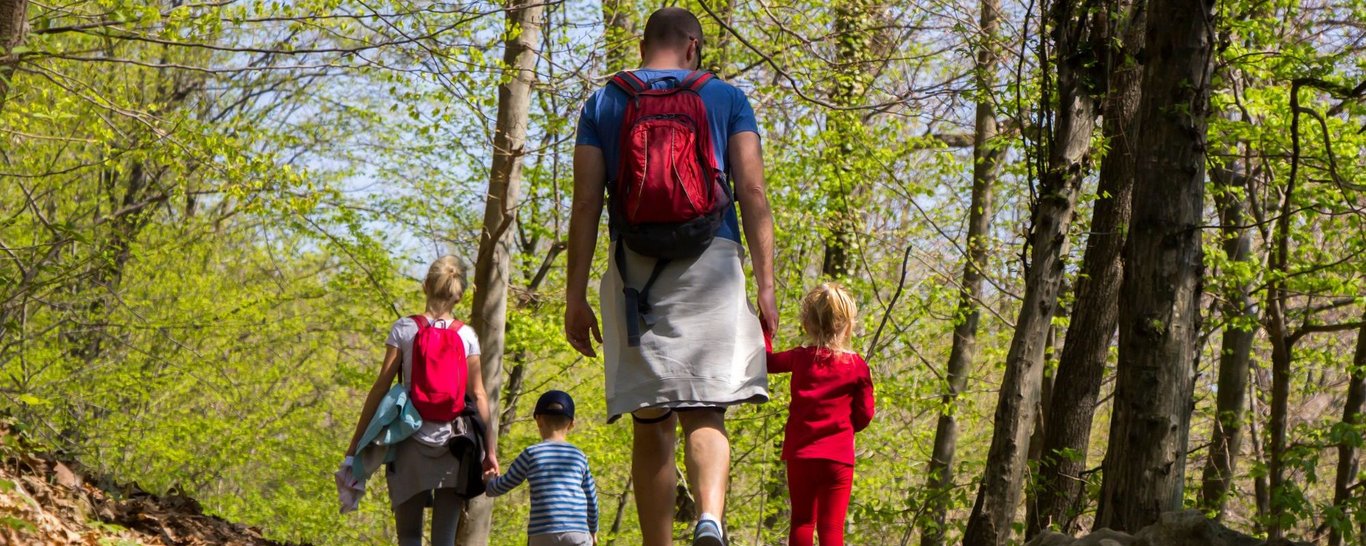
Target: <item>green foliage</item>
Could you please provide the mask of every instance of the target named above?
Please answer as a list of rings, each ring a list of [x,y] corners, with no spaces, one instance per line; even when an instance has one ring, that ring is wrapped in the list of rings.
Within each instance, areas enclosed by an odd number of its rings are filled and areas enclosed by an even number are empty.
[[[500,80],[505,21],[499,3],[325,0],[215,4],[102,0],[65,6],[31,4],[30,28],[0,121],[0,409],[17,418],[27,438],[151,491],[190,491],[214,514],[261,527],[273,538],[322,544],[385,544],[393,535],[383,480],[374,479],[358,514],[339,516],[330,480],[376,370],[390,321],[422,306],[416,278],[430,259],[450,252],[474,264]],[[778,245],[779,347],[800,344],[796,301],[823,277],[822,262],[833,234],[849,234],[847,284],[860,301],[859,349],[886,323],[871,355],[880,415],[858,441],[859,462],[849,519],[850,543],[903,543],[915,535],[936,416],[951,410],[961,423],[947,538],[960,534],[986,455],[994,402],[1021,289],[1021,244],[1029,223],[1042,97],[1034,26],[1022,45],[1020,7],[1008,7],[997,89],[972,89],[976,5],[931,0],[913,3],[735,2],[726,10],[731,36],[709,15],[702,18],[720,72],[748,93],[760,119]],[[1212,166],[1236,166],[1259,181],[1251,187],[1209,189],[1251,203],[1255,260],[1235,263],[1222,254],[1218,229],[1206,229],[1205,292],[1215,298],[1247,283],[1261,291],[1276,278],[1267,266],[1271,219],[1294,210],[1289,276],[1295,325],[1329,326],[1359,315],[1366,287],[1366,220],[1362,213],[1363,103],[1305,88],[1301,121],[1300,187],[1283,203],[1291,147],[1288,91],[1293,78],[1315,77],[1351,87],[1366,74],[1351,22],[1366,16],[1360,0],[1307,4],[1221,2],[1219,71],[1208,139]],[[604,543],[639,544],[633,501],[628,495],[630,425],[604,423],[602,362],[577,357],[563,340],[563,270],[576,110],[606,75],[602,46],[632,38],[603,32],[599,2],[566,2],[548,6],[514,236],[505,368],[525,372],[518,392],[503,392],[510,418],[499,456],[506,462],[537,439],[528,406],[543,389],[562,388],[575,394],[581,416],[571,439],[588,453],[600,486]],[[1274,493],[1279,513],[1258,515],[1253,499],[1234,501],[1232,522],[1250,529],[1276,516],[1293,530],[1321,523],[1350,534],[1364,519],[1361,494],[1342,507],[1331,505],[1330,446],[1362,444],[1363,425],[1340,423],[1337,398],[1352,340],[1341,332],[1305,336],[1296,347],[1291,407],[1305,409],[1291,430],[1285,461],[1292,485]],[[957,305],[972,166],[972,149],[947,145],[972,129],[970,104],[984,95],[997,105],[1006,160],[998,186],[977,355],[966,390],[951,407],[940,401]],[[773,378],[771,403],[734,409],[728,414],[734,460],[727,518],[735,545],[775,544],[786,537],[785,469],[778,459],[788,396],[787,378]],[[527,516],[525,488],[495,505],[494,544],[521,544]],[[1202,360],[1191,446],[1204,446],[1213,416],[1213,342]],[[1087,186],[1070,239],[1069,286],[1085,242],[1092,188]],[[1091,450],[1064,455],[1099,464],[1109,430],[1107,405],[1098,409]],[[1262,325],[1213,306],[1204,324],[1261,331]],[[1265,460],[1241,464],[1238,491],[1267,476]],[[1098,495],[1099,473],[1086,475],[1088,501]],[[1270,352],[1263,334],[1253,354],[1260,367]],[[620,2],[638,20],[652,5]],[[594,277],[605,271],[605,244],[599,244]],[[1257,408],[1270,402],[1258,383]],[[621,530],[609,532],[620,505]]]

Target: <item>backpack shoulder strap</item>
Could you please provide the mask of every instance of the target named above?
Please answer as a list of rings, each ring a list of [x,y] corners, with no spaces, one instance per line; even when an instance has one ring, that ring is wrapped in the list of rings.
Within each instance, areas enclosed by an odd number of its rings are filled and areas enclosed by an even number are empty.
[[[696,70],[688,74],[679,85],[679,87],[689,89],[695,92],[699,91],[707,83],[716,78],[714,74],[708,71]]]
[[[630,97],[634,97],[649,89],[648,85],[632,72],[628,71],[620,71],[610,81],[611,84],[615,85],[623,91]]]
[[[430,327],[430,323],[424,315],[418,314],[410,317],[416,324],[419,331],[424,329]]]

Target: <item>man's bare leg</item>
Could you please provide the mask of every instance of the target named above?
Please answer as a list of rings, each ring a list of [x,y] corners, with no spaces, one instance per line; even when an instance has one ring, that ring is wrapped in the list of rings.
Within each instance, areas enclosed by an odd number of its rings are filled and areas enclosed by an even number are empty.
[[[672,542],[672,527],[677,485],[677,469],[675,459],[677,440],[676,430],[678,418],[667,410],[643,410],[635,413],[634,426],[632,469],[635,499],[644,546],[670,546]]]
[[[699,514],[706,514],[716,517],[719,523],[723,516],[728,485],[729,468],[731,452],[724,422],[723,410],[700,409],[677,412],[684,431],[685,445],[685,462],[689,484],[697,499]]]

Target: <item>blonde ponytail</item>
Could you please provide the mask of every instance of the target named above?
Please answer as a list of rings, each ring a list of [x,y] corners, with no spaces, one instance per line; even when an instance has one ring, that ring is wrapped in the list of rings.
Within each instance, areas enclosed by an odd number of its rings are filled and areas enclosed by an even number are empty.
[[[426,307],[427,312],[437,314],[449,313],[462,298],[465,286],[464,277],[465,271],[459,260],[453,256],[447,255],[439,258],[431,264],[423,284],[423,291],[427,298]]]

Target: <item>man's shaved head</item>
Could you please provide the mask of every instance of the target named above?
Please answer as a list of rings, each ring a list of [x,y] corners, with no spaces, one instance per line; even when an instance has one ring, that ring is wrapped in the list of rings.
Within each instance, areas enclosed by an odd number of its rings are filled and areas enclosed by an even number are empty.
[[[703,36],[701,24],[696,16],[686,9],[677,7],[666,7],[653,12],[646,22],[642,44],[644,49],[649,50],[660,48],[685,48],[691,39],[697,39],[699,50],[702,45]]]

